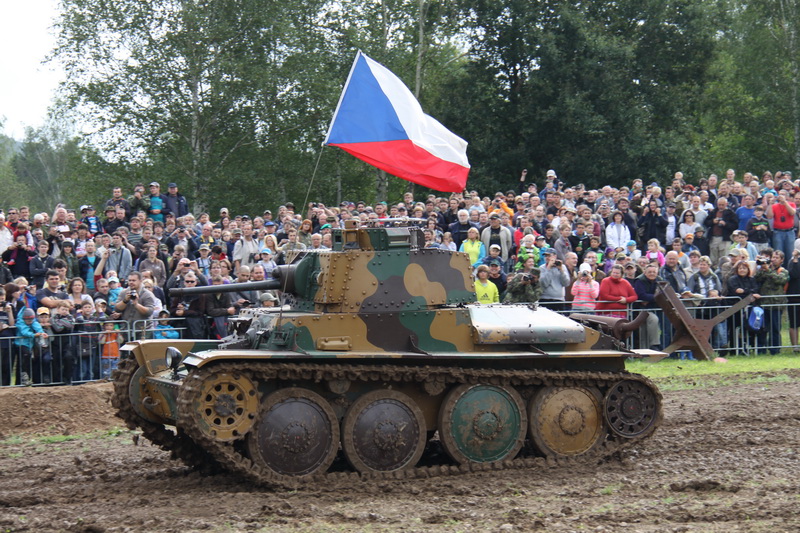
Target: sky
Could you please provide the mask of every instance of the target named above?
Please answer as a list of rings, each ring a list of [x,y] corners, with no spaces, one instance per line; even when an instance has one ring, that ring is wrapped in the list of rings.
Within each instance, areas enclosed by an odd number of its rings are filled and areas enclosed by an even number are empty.
[[[26,127],[38,127],[43,126],[48,107],[52,102],[58,83],[65,77],[60,67],[41,63],[54,46],[55,38],[51,27],[58,9],[58,0],[0,0],[0,67],[0,118],[4,123],[1,132],[18,140],[23,140]]]

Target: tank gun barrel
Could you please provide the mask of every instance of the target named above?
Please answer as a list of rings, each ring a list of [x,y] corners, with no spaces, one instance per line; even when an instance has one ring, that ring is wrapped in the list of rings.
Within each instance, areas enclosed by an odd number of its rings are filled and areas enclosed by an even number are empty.
[[[169,293],[171,297],[176,297],[180,298],[184,295],[203,294],[210,294],[245,291],[282,290],[283,292],[295,293],[295,281],[294,276],[297,265],[292,263],[291,265],[281,265],[274,269],[272,273],[274,279],[241,283],[234,283],[219,285],[188,287],[178,287],[170,289]]]
[[[179,298],[185,295],[221,293],[245,291],[270,290],[275,290],[282,289],[282,280],[274,279],[269,280],[240,283],[233,283],[221,285],[202,286],[192,287],[178,287],[170,289],[169,293],[171,297],[175,297]]]

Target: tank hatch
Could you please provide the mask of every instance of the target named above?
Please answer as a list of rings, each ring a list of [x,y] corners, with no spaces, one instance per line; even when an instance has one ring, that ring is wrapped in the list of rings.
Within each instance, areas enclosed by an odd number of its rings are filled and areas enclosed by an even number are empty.
[[[493,306],[479,305],[468,307],[473,328],[474,342],[482,345],[505,344],[557,344],[580,343],[585,341],[585,331],[584,327],[564,316],[543,307],[532,308],[523,306]]]

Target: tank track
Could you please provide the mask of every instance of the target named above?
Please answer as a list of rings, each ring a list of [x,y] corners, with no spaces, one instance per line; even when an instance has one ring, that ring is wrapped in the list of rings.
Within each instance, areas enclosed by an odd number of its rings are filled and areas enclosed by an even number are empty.
[[[178,425],[185,430],[192,440],[201,446],[225,469],[261,485],[290,490],[310,484],[316,487],[332,487],[355,480],[400,480],[462,474],[472,472],[507,470],[597,462],[633,445],[650,436],[662,421],[662,395],[651,381],[643,376],[626,372],[571,372],[528,370],[496,370],[431,367],[406,367],[391,365],[353,365],[242,363],[223,363],[191,371],[183,384],[178,400],[179,410]],[[536,386],[596,386],[604,389],[623,379],[642,382],[652,389],[658,404],[655,420],[647,432],[632,438],[621,438],[611,434],[594,450],[576,457],[562,458],[524,457],[528,448],[524,448],[518,458],[492,463],[469,463],[461,465],[444,465],[422,466],[400,471],[372,474],[360,474],[356,472],[329,472],[298,478],[284,476],[260,467],[243,454],[237,443],[222,443],[207,434],[196,425],[192,416],[193,400],[200,390],[204,380],[217,372],[239,373],[255,380],[298,380],[316,382],[327,380],[341,380],[382,382],[423,383],[430,382],[449,385],[484,383],[517,387]]]
[[[112,406],[117,409],[117,416],[123,420],[128,428],[132,430],[140,429],[143,436],[163,450],[170,452],[171,458],[180,460],[189,466],[210,473],[219,471],[220,467],[216,460],[206,451],[181,430],[175,432],[161,424],[154,423],[143,418],[133,409],[129,391],[129,386],[134,374],[139,366],[135,358],[131,357],[120,358],[118,367],[112,376],[114,388],[111,400]]]

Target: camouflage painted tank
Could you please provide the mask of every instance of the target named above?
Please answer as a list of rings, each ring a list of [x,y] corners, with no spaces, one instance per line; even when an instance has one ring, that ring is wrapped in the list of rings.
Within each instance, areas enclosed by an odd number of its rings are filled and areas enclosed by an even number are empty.
[[[126,344],[115,380],[114,404],[130,427],[139,427],[145,436],[192,465],[216,465],[265,484],[315,480],[342,471],[395,478],[443,471],[526,466],[536,458],[593,457],[614,452],[651,434],[661,420],[661,394],[645,377],[624,372],[625,358],[664,355],[629,351],[622,340],[641,323],[581,315],[578,322],[536,305],[476,305],[472,273],[467,254],[420,247],[423,233],[410,227],[362,228],[350,222],[334,234],[334,251],[299,253],[276,271],[276,280],[247,284],[246,290],[280,289],[284,300],[283,308],[245,310],[231,322],[232,334],[221,341],[139,341]],[[172,295],[242,289],[234,285],[173,290]]]

